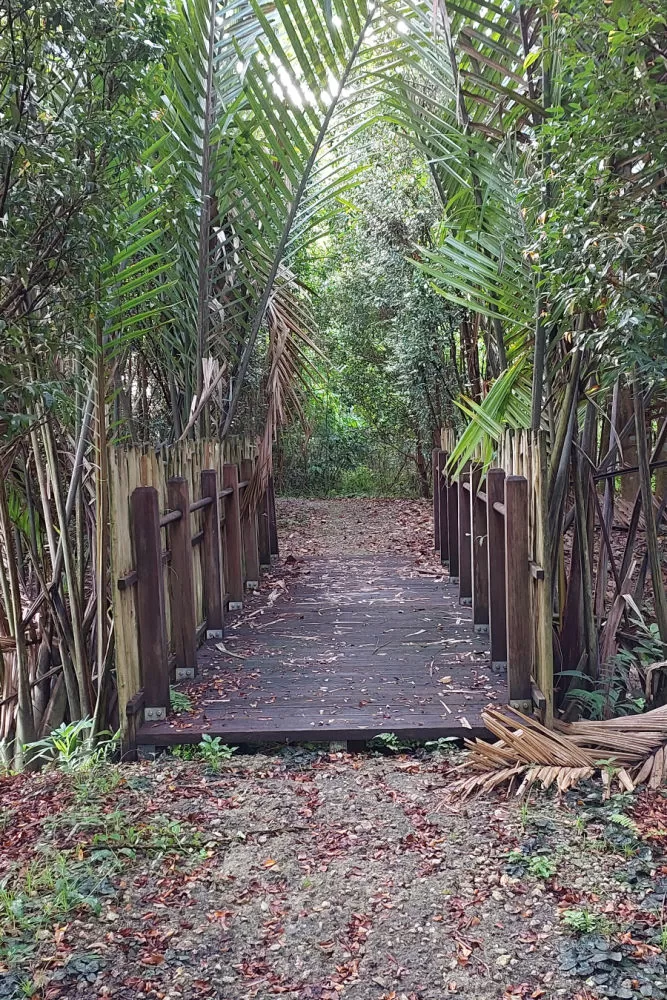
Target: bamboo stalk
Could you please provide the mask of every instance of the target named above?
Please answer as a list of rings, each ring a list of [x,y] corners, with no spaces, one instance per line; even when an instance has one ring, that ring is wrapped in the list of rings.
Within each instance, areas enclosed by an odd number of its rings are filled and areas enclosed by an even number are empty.
[[[644,515],[647,552],[653,585],[656,620],[662,642],[667,645],[667,599],[664,586],[654,510],[646,435],[646,424],[644,403],[638,378],[635,374],[632,385],[640,485]]]
[[[584,495],[583,481],[577,448],[572,450],[572,465],[575,494],[575,515],[581,574],[581,586],[583,601],[583,616],[584,636],[588,658],[588,672],[593,680],[597,679],[599,667],[598,645],[592,599],[592,587],[591,566],[588,529],[587,507]]]
[[[67,526],[58,473],[58,467],[52,430],[50,422],[47,417],[42,424],[42,431],[48,472],[59,524],[65,574],[69,599],[69,607],[72,626],[73,660],[79,688],[79,697],[82,714],[87,717],[90,713],[91,705],[89,690],[89,675],[82,624],[81,609],[78,597],[75,568]]]
[[[614,573],[618,578],[618,574],[614,562],[613,552],[609,551],[611,546],[600,547],[596,583],[596,613],[599,617],[603,616],[605,608],[608,572],[610,558]],[[607,536],[611,530],[614,513],[614,481],[611,476],[605,482],[604,498],[602,510],[597,509],[601,525]],[[620,391],[620,380],[616,379],[613,390],[610,423],[610,440],[612,431],[615,431],[618,420],[618,415]],[[595,482],[591,481],[591,488],[595,493],[596,487]]]
[[[96,348],[95,393],[96,401],[95,448],[97,459],[95,477],[96,511],[95,530],[95,590],[97,598],[96,605],[96,664],[98,683],[97,702],[99,706],[108,643],[107,590],[109,550],[109,496],[106,418],[106,378],[103,325],[99,310],[95,322]]]
[[[0,526],[4,540],[8,577],[10,602],[8,609],[11,629],[15,642],[15,659],[17,690],[18,699],[16,721],[16,737],[14,751],[15,766],[19,771],[25,763],[24,746],[35,739],[35,732],[28,666],[27,650],[22,622],[21,595],[11,523],[7,506],[4,476],[0,476]]]

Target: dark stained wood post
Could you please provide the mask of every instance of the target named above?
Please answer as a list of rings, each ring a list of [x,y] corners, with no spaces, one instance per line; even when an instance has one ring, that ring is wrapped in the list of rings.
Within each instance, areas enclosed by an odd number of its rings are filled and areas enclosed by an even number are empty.
[[[432,451],[432,471],[433,493],[433,520],[434,542],[434,551],[440,551],[440,520],[439,505],[440,493],[438,487],[438,470],[440,449],[434,448]]]
[[[260,501],[257,514],[258,539],[259,557],[260,567],[270,567],[271,559],[269,525],[269,508],[268,491],[265,490]]]
[[[237,464],[228,463],[223,466],[223,485],[225,489],[231,489],[232,493],[225,497],[225,516],[224,539],[226,576],[229,595],[229,602],[228,606],[230,610],[241,610],[243,603],[243,584],[242,545],[240,511],[239,473]]]
[[[446,466],[448,456],[445,451],[440,450],[438,454],[437,477],[437,486],[439,495],[438,502],[439,533],[440,545],[440,561],[442,565],[448,564],[449,558],[448,517]]]
[[[505,478],[505,520],[507,656],[509,695],[510,702],[529,711],[531,707],[531,672],[532,650],[530,596],[530,577],[528,543],[528,483],[525,477],[512,475]]]
[[[482,471],[480,466],[473,466],[470,472],[471,496],[471,541],[473,626],[475,631],[487,633],[489,624],[488,561],[486,501],[478,496]]]
[[[201,475],[201,498],[210,498],[211,503],[203,509],[203,537],[202,541],[203,559],[203,585],[207,624],[207,638],[222,638],[224,634],[224,595],[220,522],[220,511],[216,470],[202,470]]]
[[[245,583],[248,590],[258,589],[260,573],[257,528],[257,512],[246,500],[246,495],[242,498],[241,510],[243,553],[245,573]],[[240,464],[240,472],[241,480],[250,483],[253,477],[254,465],[252,459],[243,459]],[[249,489],[249,484],[246,488],[246,494]]]
[[[139,630],[139,650],[144,694],[145,718],[148,722],[164,719],[170,706],[170,692],[161,542],[160,514],[157,490],[153,487],[138,487],[133,492],[131,498],[132,523],[137,579],[137,614]]]
[[[277,521],[275,497],[275,488],[273,476],[269,477],[267,492],[269,521],[269,531],[270,555],[279,555],[279,548],[277,528]]]
[[[501,469],[490,469],[487,473],[486,483],[487,501],[487,534],[489,589],[489,623],[491,654],[491,666],[496,667],[506,666],[507,660],[505,570],[505,522],[504,514],[495,508],[494,504],[504,505],[504,494],[505,472]]]
[[[176,680],[194,678],[196,670],[196,623],[189,486],[183,477],[173,477],[168,480],[168,503],[171,511],[180,511],[181,518],[168,524],[169,547],[171,554],[169,575],[172,639],[174,643]]]
[[[471,537],[471,512],[470,493],[465,485],[469,485],[470,469],[470,463],[466,463],[458,481],[458,522],[459,576],[459,600],[461,604],[468,605],[472,603]]]
[[[458,584],[459,572],[459,548],[458,525],[458,483],[450,477],[447,480],[447,510],[448,532],[449,570],[450,581]]]

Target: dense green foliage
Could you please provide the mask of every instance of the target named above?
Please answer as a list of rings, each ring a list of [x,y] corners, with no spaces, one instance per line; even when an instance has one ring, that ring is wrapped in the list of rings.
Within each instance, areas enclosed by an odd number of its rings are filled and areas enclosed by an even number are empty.
[[[542,256],[554,314],[587,315],[585,342],[617,370],[628,371],[636,363],[648,380],[664,380],[667,345],[665,320],[667,221],[665,210],[665,169],[667,165],[667,72],[667,35],[664,10],[651,1],[606,4],[601,0],[581,0],[567,5],[558,17],[556,106],[540,132],[550,159],[549,185],[553,205],[534,250]]]
[[[94,325],[99,313],[112,308],[109,288],[100,291],[104,269],[127,240],[127,207],[146,192],[140,161],[155,110],[152,80],[171,41],[170,17],[162,4],[73,1],[64,5],[46,0],[36,8],[9,0],[0,15],[0,55],[3,77],[0,92],[0,221],[3,229],[0,244],[0,417],[20,425],[36,402],[71,404],[71,387],[77,365],[91,364],[95,340]],[[122,291],[129,296],[133,290],[130,282]]]
[[[415,265],[416,245],[428,243],[440,213],[439,198],[425,160],[396,128],[380,124],[350,148],[350,160],[362,170],[352,201],[344,203],[303,258],[303,278],[315,292],[314,306],[327,365],[307,407],[310,439],[306,449],[301,448],[298,434],[283,440],[281,471],[285,488],[309,491],[394,493],[401,490],[429,492],[430,451],[442,425],[454,421],[461,383],[457,364],[458,310],[442,299]]]

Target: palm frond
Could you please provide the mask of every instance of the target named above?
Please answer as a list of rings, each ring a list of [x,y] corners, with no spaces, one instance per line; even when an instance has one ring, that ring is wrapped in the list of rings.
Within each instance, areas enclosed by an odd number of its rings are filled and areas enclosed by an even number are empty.
[[[487,466],[491,463],[497,443],[507,427],[518,428],[530,426],[531,406],[530,381],[530,369],[526,359],[521,358],[503,372],[491,387],[481,404],[467,398],[459,401],[459,405],[468,418],[468,422],[449,459],[449,465],[452,475],[458,475],[467,462],[475,459]]]
[[[459,770],[460,777],[449,787],[446,798],[450,801],[489,791],[502,785],[520,782],[516,795],[523,796],[535,783],[547,788],[555,784],[560,794],[597,774],[604,784],[607,798],[611,793],[611,783],[615,779],[621,791],[632,791],[637,785],[648,782],[651,788],[659,788],[664,779],[667,742],[667,710],[664,706],[643,714],[623,717],[601,722],[556,723],[553,731],[513,708],[489,709],[482,713],[484,724],[497,739],[492,745],[481,740],[466,743],[472,754]]]

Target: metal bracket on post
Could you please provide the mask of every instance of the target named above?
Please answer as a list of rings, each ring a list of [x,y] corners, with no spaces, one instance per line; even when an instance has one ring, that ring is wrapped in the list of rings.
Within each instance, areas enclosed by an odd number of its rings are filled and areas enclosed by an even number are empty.
[[[149,722],[162,721],[166,720],[166,709],[163,707],[150,707],[146,706],[144,709],[144,721]]]

